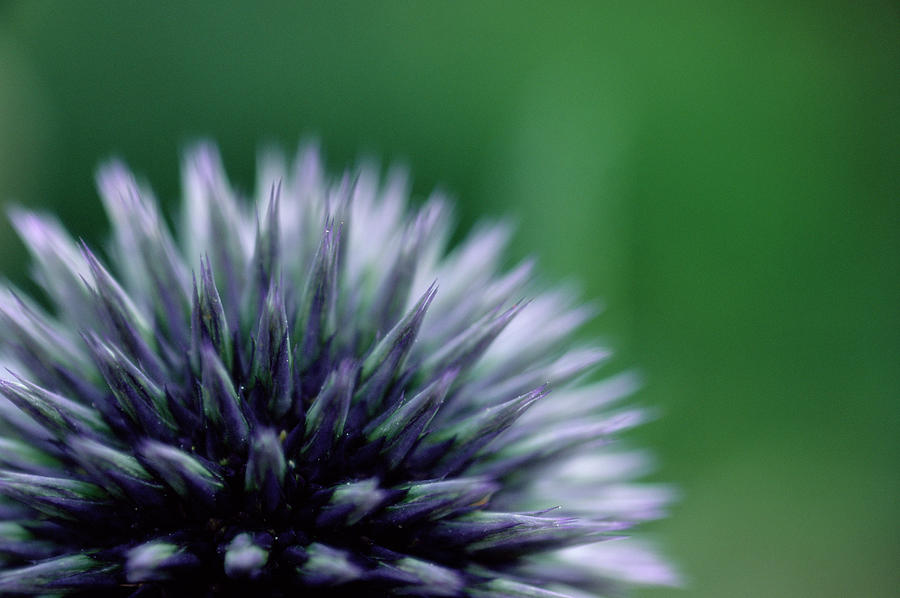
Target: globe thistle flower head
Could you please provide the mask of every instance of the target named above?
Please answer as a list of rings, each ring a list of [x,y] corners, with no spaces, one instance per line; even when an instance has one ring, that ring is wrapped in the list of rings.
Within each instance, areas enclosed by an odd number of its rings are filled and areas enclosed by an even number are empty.
[[[381,183],[375,169],[365,167],[335,180],[327,178],[315,148],[305,147],[291,166],[275,153],[262,159],[255,198],[243,198],[229,185],[214,146],[200,145],[185,155],[183,212],[174,238],[150,191],[116,161],[99,170],[98,187],[114,231],[106,256],[75,240],[51,217],[14,209],[10,217],[34,258],[34,276],[46,295],[49,311],[8,284],[0,292],[0,362],[0,596],[229,596],[251,591],[268,596],[464,596],[480,598],[596,595],[632,583],[670,583],[674,578],[664,563],[622,538],[635,523],[659,516],[670,495],[665,489],[630,483],[646,464],[644,456],[614,448],[617,433],[642,421],[643,412],[614,405],[634,389],[634,375],[622,374],[600,382],[585,382],[585,374],[608,356],[595,346],[570,347],[570,336],[591,314],[564,291],[534,292],[530,262],[504,272],[499,263],[510,230],[502,225],[483,225],[448,253],[450,211],[438,195],[416,208],[408,207],[405,177],[395,172]]]

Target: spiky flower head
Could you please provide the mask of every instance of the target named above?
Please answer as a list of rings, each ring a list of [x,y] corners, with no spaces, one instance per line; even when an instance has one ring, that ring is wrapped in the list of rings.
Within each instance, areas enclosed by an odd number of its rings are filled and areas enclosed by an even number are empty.
[[[173,237],[150,192],[116,161],[98,171],[99,190],[115,232],[105,258],[73,239],[50,217],[13,209],[12,221],[30,250],[49,311],[8,285],[0,290],[0,361],[0,595],[145,596],[383,596],[533,597],[605,593],[624,581],[667,582],[671,575],[663,563],[618,539],[636,522],[657,516],[668,497],[665,490],[628,483],[643,462],[642,456],[608,447],[619,431],[642,421],[641,411],[609,407],[635,386],[629,373],[587,384],[583,375],[608,355],[594,346],[566,347],[572,333],[591,314],[562,291],[533,293],[529,263],[502,273],[499,262],[509,230],[498,225],[480,227],[448,255],[448,205],[435,195],[419,209],[408,208],[405,178],[395,173],[381,183],[371,167],[328,180],[315,149],[305,148],[291,167],[275,154],[261,161],[256,199],[248,202],[231,189],[214,148],[204,144],[185,155],[180,240]]]

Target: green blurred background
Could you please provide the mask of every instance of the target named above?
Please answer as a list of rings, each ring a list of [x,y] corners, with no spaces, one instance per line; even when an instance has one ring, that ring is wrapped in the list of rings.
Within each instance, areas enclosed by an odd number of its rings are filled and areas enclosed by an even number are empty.
[[[459,197],[458,214],[463,230],[483,215],[509,215],[520,225],[512,255],[538,254],[549,278],[580,280],[585,296],[601,298],[608,308],[589,330],[621,349],[615,368],[640,365],[648,382],[638,401],[659,407],[662,417],[631,436],[630,443],[651,446],[661,458],[655,479],[675,482],[684,496],[670,518],[647,528],[685,572],[687,590],[641,590],[639,597],[894,597],[900,584],[900,362],[900,175],[900,14],[893,2],[709,2],[570,3],[480,2],[431,3],[163,2],[5,2],[0,5],[0,197],[58,212],[76,233],[99,244],[107,231],[91,176],[100,158],[121,154],[171,206],[178,195],[177,155],[185,143],[202,135],[219,141],[231,176],[246,190],[252,185],[256,149],[270,140],[292,150],[302,135],[318,136],[334,169],[367,154],[410,165],[419,195],[438,185]],[[25,252],[4,222],[0,227],[0,269],[18,283],[25,279]]]

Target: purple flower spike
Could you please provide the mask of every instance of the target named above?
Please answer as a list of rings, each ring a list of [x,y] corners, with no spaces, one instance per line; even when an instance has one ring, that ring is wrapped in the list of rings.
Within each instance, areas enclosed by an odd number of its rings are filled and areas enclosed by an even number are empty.
[[[593,314],[564,291],[542,291],[532,282],[530,261],[503,273],[500,262],[510,230],[502,225],[481,226],[449,254],[450,210],[437,195],[418,208],[407,206],[407,181],[398,171],[380,183],[376,170],[366,167],[331,181],[315,148],[304,147],[291,168],[279,154],[262,159],[257,197],[248,200],[231,189],[215,147],[206,143],[187,153],[184,162],[184,203],[177,234],[172,235],[151,193],[118,161],[99,169],[98,186],[114,232],[106,255],[76,243],[53,218],[14,209],[10,218],[30,251],[49,310],[7,285],[0,292],[0,596],[157,597],[218,596],[394,596],[486,598],[618,595],[632,584],[675,584],[672,568],[639,543],[622,539],[636,523],[662,516],[673,492],[637,482],[649,459],[616,446],[618,433],[645,420],[642,410],[615,407],[638,386],[634,375],[626,372],[596,383],[584,379],[609,353],[593,346],[571,346],[571,334]]]

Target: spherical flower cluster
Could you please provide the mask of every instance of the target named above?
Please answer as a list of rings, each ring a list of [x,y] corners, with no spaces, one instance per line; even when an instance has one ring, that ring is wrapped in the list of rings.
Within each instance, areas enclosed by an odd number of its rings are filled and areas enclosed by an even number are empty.
[[[435,195],[418,208],[408,207],[406,179],[396,172],[380,183],[376,168],[365,168],[329,180],[314,148],[304,148],[291,166],[274,153],[261,160],[256,199],[245,200],[229,186],[214,146],[200,145],[185,155],[183,213],[174,239],[150,191],[116,161],[100,169],[97,184],[114,232],[106,257],[71,238],[53,217],[13,209],[12,221],[33,256],[35,278],[46,296],[38,301],[5,284],[0,294],[0,596],[169,596],[462,596],[481,598],[598,595],[632,582],[668,583],[673,575],[662,561],[620,537],[637,522],[658,516],[670,496],[665,489],[631,483],[647,459],[615,447],[616,434],[642,421],[642,411],[612,405],[635,388],[629,373],[586,383],[585,374],[608,355],[594,346],[571,347],[571,335],[591,314],[565,291],[535,292],[529,262],[504,272],[499,265],[509,230],[500,224],[480,227],[448,254],[448,205]]]

